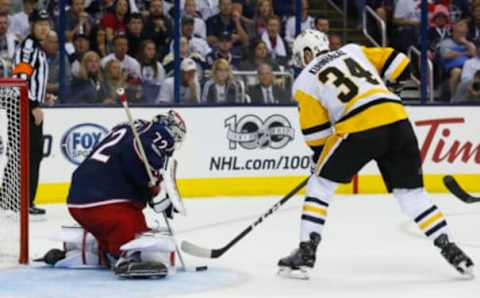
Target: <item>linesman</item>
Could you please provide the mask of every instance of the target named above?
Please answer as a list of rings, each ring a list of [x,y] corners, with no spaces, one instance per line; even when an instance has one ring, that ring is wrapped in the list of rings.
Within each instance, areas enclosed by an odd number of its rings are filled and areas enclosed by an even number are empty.
[[[45,101],[48,76],[48,67],[46,55],[41,46],[42,41],[46,39],[50,30],[49,14],[44,10],[34,10],[29,17],[31,32],[16,50],[13,72],[14,77],[26,80],[28,84],[29,110],[31,111],[30,120],[30,146],[29,150],[30,160],[30,202],[29,213],[32,215],[38,215],[45,214],[45,210],[35,206],[34,201],[36,194],[38,185],[40,164],[43,156],[43,120],[44,116],[41,104]]]

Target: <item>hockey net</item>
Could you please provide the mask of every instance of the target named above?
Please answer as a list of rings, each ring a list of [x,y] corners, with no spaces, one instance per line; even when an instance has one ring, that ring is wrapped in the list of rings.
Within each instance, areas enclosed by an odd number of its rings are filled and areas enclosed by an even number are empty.
[[[0,79],[0,268],[7,267],[20,263],[28,263],[28,149],[29,143],[28,139],[29,119],[27,89],[25,81]]]

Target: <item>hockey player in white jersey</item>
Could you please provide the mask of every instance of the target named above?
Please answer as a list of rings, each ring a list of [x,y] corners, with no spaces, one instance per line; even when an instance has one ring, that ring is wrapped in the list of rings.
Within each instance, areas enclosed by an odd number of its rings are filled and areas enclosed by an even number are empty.
[[[393,192],[402,210],[418,225],[421,230],[434,244],[449,263],[462,274],[473,276],[473,262],[456,244],[450,241],[450,234],[445,216],[427,195],[424,189],[420,154],[416,137],[400,98],[386,87],[384,81],[395,81],[405,73],[409,60],[405,55],[390,48],[368,48],[352,44],[347,45],[335,51],[329,51],[328,38],[321,32],[314,30],[306,30],[298,36],[294,43],[293,52],[296,65],[304,69],[294,82],[293,91],[294,97],[298,104],[301,129],[306,143],[314,152],[315,172],[308,181],[301,219],[300,245],[291,255],[279,260],[280,274],[292,277],[308,278],[306,269],[314,266],[317,247],[321,241],[323,228],[326,221],[328,207],[336,189],[338,183],[348,183],[357,172],[372,159],[376,162],[389,192]]]

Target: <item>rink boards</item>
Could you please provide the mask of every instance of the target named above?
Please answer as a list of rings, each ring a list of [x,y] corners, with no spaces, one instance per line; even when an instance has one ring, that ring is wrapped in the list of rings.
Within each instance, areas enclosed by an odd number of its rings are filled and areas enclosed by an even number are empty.
[[[188,135],[181,149],[176,156],[179,161],[178,177],[181,191],[185,197],[264,195],[286,193],[309,173],[309,150],[304,144],[299,127],[296,107],[269,107],[225,107],[177,108],[187,123]],[[424,162],[424,171],[427,188],[434,192],[446,192],[440,180],[446,174],[454,174],[468,191],[480,192],[480,132],[479,107],[461,107],[444,106],[440,107],[407,107],[417,133]],[[41,167],[39,203],[63,202],[68,191],[70,176],[75,168],[107,133],[110,128],[126,119],[122,108],[46,108],[44,130],[45,138],[44,158]],[[341,186],[338,192],[382,193],[385,189],[375,165],[371,163],[360,172],[357,185],[350,184]],[[134,117],[148,119],[157,114],[169,110],[164,108],[138,108],[132,110]]]

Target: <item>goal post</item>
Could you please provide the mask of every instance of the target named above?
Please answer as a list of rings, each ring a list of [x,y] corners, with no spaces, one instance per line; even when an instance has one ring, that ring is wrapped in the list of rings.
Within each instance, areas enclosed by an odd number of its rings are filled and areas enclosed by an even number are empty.
[[[27,81],[12,79],[0,79],[0,267],[12,265],[16,263],[27,264],[29,259],[28,244],[28,229],[29,221],[28,217],[29,203],[29,108]]]

